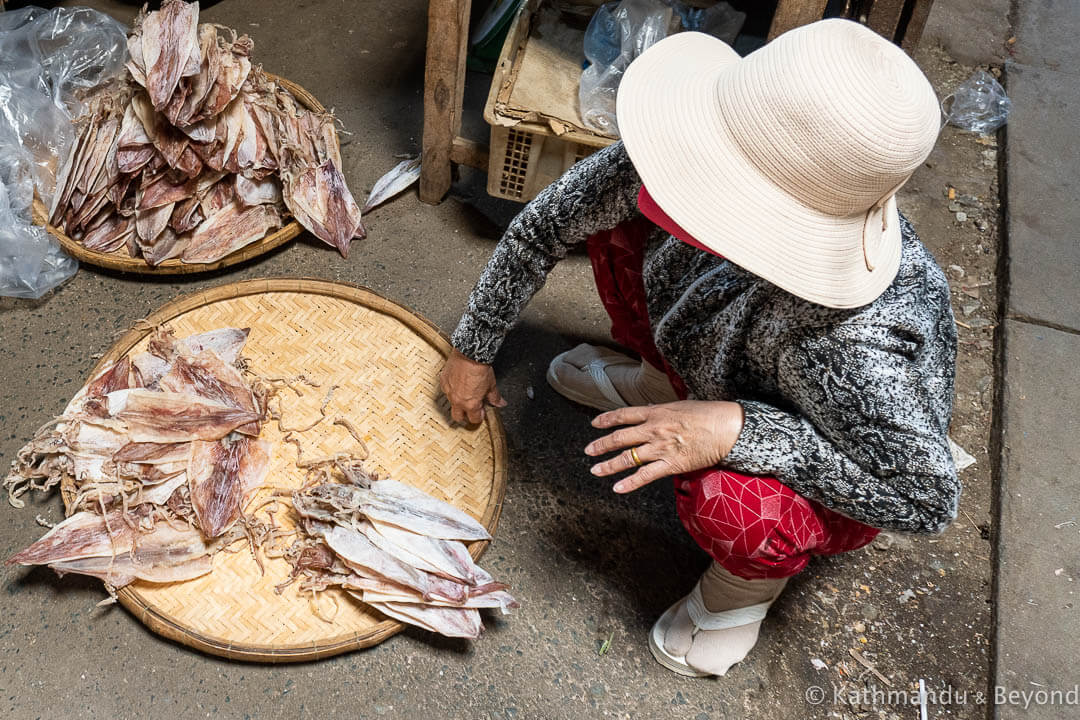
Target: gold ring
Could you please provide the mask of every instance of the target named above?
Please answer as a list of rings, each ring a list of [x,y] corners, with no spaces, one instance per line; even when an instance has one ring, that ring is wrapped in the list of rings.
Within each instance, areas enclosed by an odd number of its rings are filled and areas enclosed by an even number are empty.
[[[643,463],[641,459],[639,458],[636,447],[631,447],[630,452],[631,456],[636,466],[640,467]]]

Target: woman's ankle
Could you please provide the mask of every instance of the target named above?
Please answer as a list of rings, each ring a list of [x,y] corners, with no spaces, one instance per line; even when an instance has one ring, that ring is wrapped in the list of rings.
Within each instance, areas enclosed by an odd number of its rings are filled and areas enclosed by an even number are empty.
[[[768,579],[748,579],[737,576],[723,568],[720,564],[714,561],[701,577],[700,583],[702,598],[708,612],[718,612],[746,607],[762,603],[771,603],[777,598],[786,585],[788,578]]]
[[[654,366],[647,361],[641,360],[638,377],[635,384],[637,392],[647,402],[644,404],[657,404],[677,401],[679,398],[672,385],[670,379],[665,371]]]

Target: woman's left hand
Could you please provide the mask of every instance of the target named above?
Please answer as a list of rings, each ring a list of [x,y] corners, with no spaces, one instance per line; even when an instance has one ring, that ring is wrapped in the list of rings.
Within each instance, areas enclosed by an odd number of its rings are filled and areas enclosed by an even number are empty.
[[[597,456],[621,450],[618,455],[591,467],[592,474],[603,477],[637,467],[637,471],[616,483],[613,488],[616,493],[628,493],[660,478],[711,467],[721,462],[734,445],[743,426],[743,409],[737,402],[691,400],[656,405],[626,407],[601,414],[591,422],[594,427],[604,429],[620,426],[628,426],[593,441],[585,449],[586,455]]]

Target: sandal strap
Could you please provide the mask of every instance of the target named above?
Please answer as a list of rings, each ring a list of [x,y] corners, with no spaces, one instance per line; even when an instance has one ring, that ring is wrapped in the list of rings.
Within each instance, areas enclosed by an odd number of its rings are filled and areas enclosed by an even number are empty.
[[[718,612],[709,612],[705,606],[699,583],[693,589],[687,599],[687,611],[695,627],[700,630],[721,630],[761,622],[766,616],[772,602],[765,602],[741,608]]]
[[[630,405],[620,395],[605,370],[605,367],[614,363],[608,360],[601,358],[589,362],[586,368],[601,394],[611,403],[624,407]]]

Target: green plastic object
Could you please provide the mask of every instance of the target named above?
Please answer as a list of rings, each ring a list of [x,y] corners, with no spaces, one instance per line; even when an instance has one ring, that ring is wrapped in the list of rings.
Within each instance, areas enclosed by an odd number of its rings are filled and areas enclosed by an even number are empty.
[[[526,0],[492,0],[491,4],[474,26],[470,35],[470,50],[467,56],[467,69],[491,73],[496,66],[507,34],[514,18]]]

